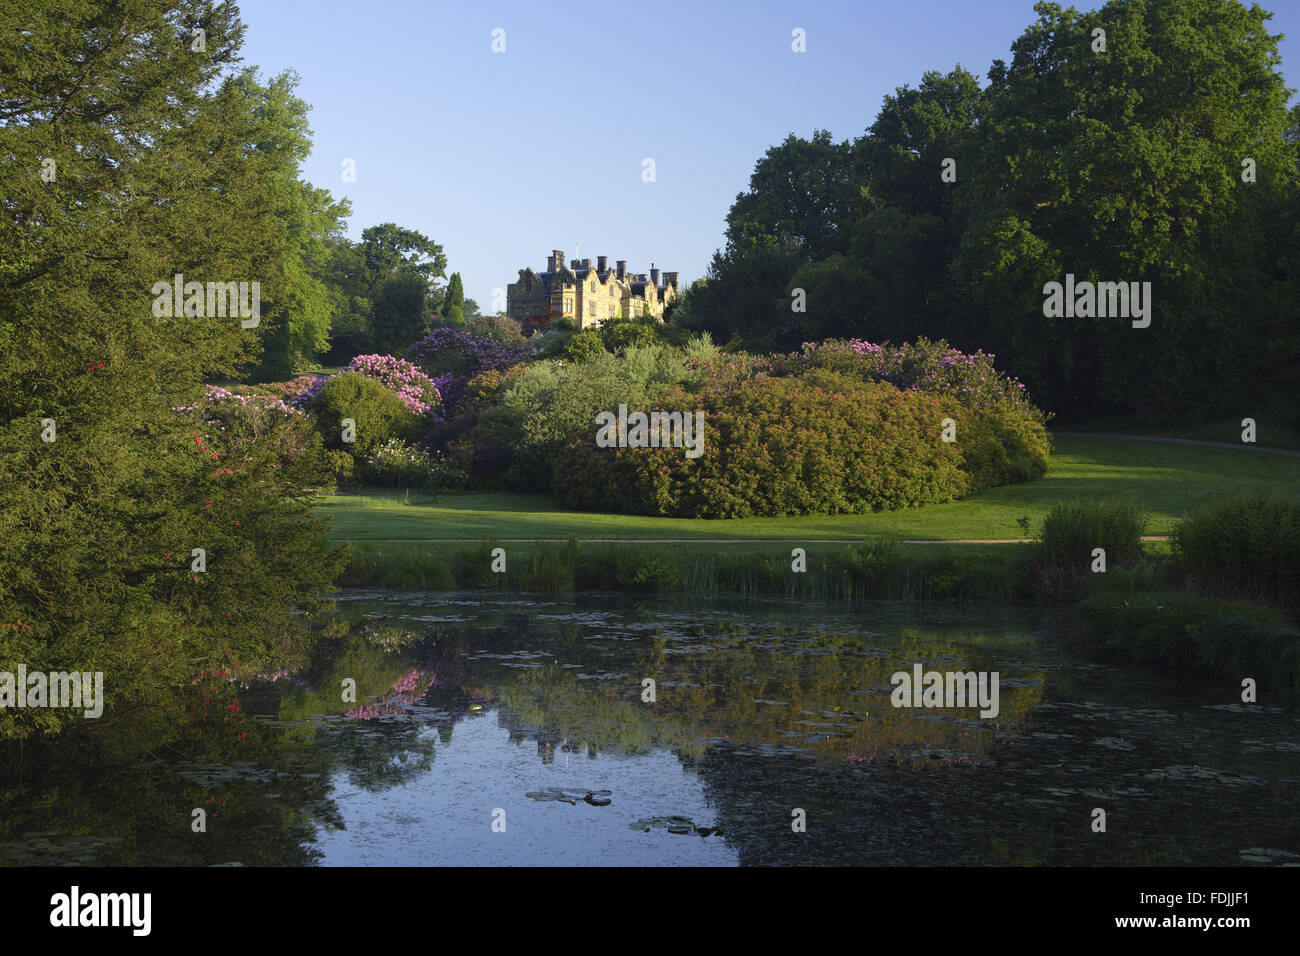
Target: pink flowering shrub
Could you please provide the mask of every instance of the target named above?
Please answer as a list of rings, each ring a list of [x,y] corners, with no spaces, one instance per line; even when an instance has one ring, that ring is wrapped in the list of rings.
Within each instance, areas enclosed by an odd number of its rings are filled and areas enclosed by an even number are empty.
[[[216,439],[224,450],[220,455],[232,459],[221,466],[230,469],[256,446],[262,449],[273,448],[275,465],[284,476],[299,475],[312,487],[324,487],[330,484],[330,474],[321,439],[308,416],[279,397],[260,393],[254,388],[240,386],[230,389],[208,385],[201,400],[192,405],[178,406],[175,411],[202,421],[207,427],[205,438]]]
[[[233,390],[207,384],[202,400],[194,405],[178,406],[172,410],[185,413],[197,413],[209,416],[218,415],[230,408],[250,409],[285,415],[302,415],[301,410],[291,406],[278,397],[261,393],[251,386],[236,386]]]
[[[356,373],[375,381],[391,391],[418,417],[436,417],[441,401],[440,390],[435,382],[415,365],[408,361],[381,354],[358,355],[337,374]],[[295,404],[300,406],[309,404],[334,376],[319,379],[295,398]]]

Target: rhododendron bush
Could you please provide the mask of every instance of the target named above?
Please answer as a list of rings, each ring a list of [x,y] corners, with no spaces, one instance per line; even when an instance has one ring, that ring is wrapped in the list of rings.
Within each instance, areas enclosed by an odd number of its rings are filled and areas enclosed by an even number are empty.
[[[439,383],[444,393],[445,405],[455,407],[468,381],[486,372],[502,371],[532,357],[534,348],[527,344],[511,344],[487,335],[479,335],[448,328],[438,328],[406,350],[406,357]]]

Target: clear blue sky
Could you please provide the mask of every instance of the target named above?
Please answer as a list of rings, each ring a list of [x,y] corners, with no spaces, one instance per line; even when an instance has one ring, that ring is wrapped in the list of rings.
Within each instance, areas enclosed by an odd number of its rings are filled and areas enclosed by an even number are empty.
[[[485,313],[493,311],[492,294],[528,265],[541,270],[551,249],[628,260],[629,271],[679,270],[683,285],[701,276],[722,239],[725,213],[765,151],[788,136],[827,128],[837,141],[858,136],[872,123],[884,96],[903,84],[917,85],[924,71],[961,65],[983,79],[994,58],[1010,59],[1010,45],[1036,18],[1031,0],[806,0],[802,3],[756,0],[577,3],[398,0],[246,0],[238,4],[247,29],[243,58],[269,76],[291,67],[302,76],[297,94],[313,106],[314,151],[302,170],[307,180],[353,202],[348,235],[387,220],[418,230],[443,245],[449,264]],[[1271,34],[1282,33],[1282,70],[1294,88],[1300,13],[1296,0],[1265,0]],[[806,53],[791,52],[791,31],[806,31]],[[492,30],[505,29],[505,53],[492,53]],[[654,158],[656,182],[642,182],[642,160]],[[356,160],[356,182],[342,181],[343,159]],[[1075,2],[1083,10],[1101,3]]]

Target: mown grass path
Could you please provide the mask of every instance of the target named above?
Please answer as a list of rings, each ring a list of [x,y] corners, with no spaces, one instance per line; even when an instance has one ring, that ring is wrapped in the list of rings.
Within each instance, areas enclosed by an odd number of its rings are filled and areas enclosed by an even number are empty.
[[[1300,456],[1281,454],[1271,449],[1065,434],[1056,436],[1048,474],[1038,481],[995,488],[967,500],[906,510],[859,515],[810,516],[713,520],[668,518],[564,511],[549,496],[502,493],[444,493],[435,501],[420,499],[404,505],[402,493],[328,497],[316,512],[331,519],[334,540],[452,542],[496,540],[530,541],[579,539],[710,544],[763,544],[777,541],[847,543],[885,537],[904,542],[1011,543],[1025,539],[1019,518],[1028,517],[1034,530],[1054,503],[1073,498],[1116,501],[1134,497],[1151,515],[1148,534],[1163,537],[1186,512],[1238,489],[1300,491]]]

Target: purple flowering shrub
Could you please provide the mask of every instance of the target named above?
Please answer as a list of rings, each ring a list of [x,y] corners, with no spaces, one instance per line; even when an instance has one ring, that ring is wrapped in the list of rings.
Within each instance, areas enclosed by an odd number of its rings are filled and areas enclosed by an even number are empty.
[[[920,337],[916,342],[897,346],[877,344],[858,339],[836,340],[804,344],[801,352],[789,357],[792,365],[807,368],[827,368],[870,381],[887,382],[905,390],[916,389],[950,395],[976,411],[1006,405],[1032,408],[1022,383],[995,370],[994,355],[980,351],[970,354],[961,352],[942,340],[935,342]]]
[[[406,350],[407,360],[415,363],[439,385],[446,408],[454,407],[463,393],[466,383],[484,372],[504,370],[533,357],[533,346],[526,344],[511,344],[486,336],[481,336],[450,328],[437,328]]]

